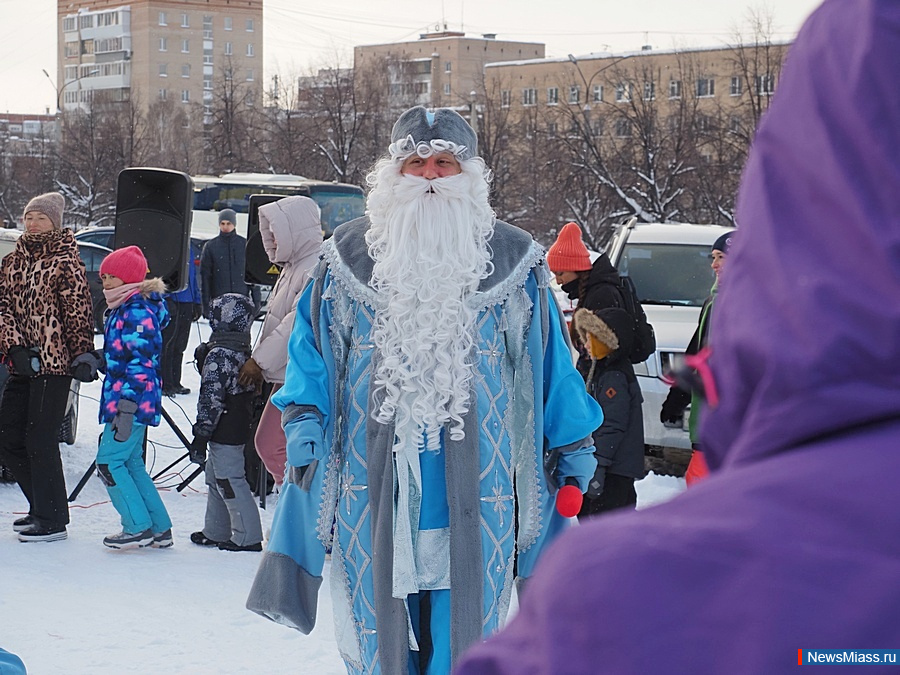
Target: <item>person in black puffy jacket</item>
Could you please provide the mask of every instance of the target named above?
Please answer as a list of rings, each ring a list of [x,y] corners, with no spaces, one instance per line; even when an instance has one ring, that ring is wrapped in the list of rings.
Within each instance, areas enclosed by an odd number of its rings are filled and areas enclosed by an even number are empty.
[[[235,232],[237,216],[233,209],[224,209],[219,214],[219,224],[220,234],[206,243],[203,248],[200,261],[202,312],[205,318],[210,319],[210,300],[226,293],[237,293],[252,297],[255,313],[261,305],[259,287],[248,285],[245,281],[246,253],[246,239]]]

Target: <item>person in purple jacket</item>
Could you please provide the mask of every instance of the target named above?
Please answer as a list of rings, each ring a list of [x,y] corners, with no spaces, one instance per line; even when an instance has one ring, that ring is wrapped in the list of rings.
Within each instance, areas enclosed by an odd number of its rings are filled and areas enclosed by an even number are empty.
[[[900,4],[894,0],[828,0],[808,19],[788,57],[775,98],[757,133],[740,189],[737,214],[741,235],[732,252],[711,328],[716,338],[706,385],[717,384],[719,403],[706,409],[700,431],[712,476],[668,503],[631,514],[613,514],[569,531],[544,557],[521,598],[520,611],[502,633],[471,649],[458,666],[459,675],[510,673],[661,673],[784,672],[809,659],[808,649],[895,649],[900,647],[900,309],[900,91]]]

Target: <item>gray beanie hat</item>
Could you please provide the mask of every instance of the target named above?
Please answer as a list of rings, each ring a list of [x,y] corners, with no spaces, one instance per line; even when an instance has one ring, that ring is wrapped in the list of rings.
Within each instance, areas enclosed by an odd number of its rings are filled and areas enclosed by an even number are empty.
[[[390,152],[393,157],[410,156],[421,145],[429,146],[434,151],[446,150],[451,152],[460,160],[470,159],[477,156],[477,136],[472,128],[461,115],[447,107],[428,112],[423,106],[416,106],[405,111],[392,128]],[[450,145],[442,148],[441,141]]]
[[[228,221],[237,226],[237,217],[236,213],[233,209],[227,208],[220,211],[218,217],[218,222],[224,221]]]
[[[35,197],[29,201],[23,212],[23,219],[27,213],[36,211],[45,215],[49,218],[56,229],[62,229],[62,220],[65,203],[64,196],[57,192],[50,192]]]

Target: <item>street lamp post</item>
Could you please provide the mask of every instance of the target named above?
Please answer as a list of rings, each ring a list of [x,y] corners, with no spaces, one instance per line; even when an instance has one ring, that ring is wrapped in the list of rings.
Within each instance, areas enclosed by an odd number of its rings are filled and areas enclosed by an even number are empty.
[[[42,69],[42,71],[56,91],[57,95],[57,114],[62,113],[61,98],[64,90],[70,85],[80,81],[85,78],[98,74],[101,70],[95,68],[72,80],[64,83],[61,87],[57,87],[46,69]]]

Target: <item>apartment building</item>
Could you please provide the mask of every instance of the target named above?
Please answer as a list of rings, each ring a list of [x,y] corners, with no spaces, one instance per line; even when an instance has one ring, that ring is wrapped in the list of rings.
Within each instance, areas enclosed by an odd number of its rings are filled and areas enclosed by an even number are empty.
[[[496,34],[486,34],[476,37],[460,32],[440,30],[434,32],[421,34],[416,41],[358,46],[354,48],[354,67],[358,72],[380,60],[387,64],[391,99],[402,105],[423,105],[431,107],[468,107],[484,88],[484,68],[487,63],[531,59],[543,59],[546,47],[541,43],[498,40]]]
[[[144,110],[157,100],[170,100],[186,106],[202,105],[209,112],[217,82],[231,78],[259,90],[263,74],[263,0],[109,0],[58,0],[58,60],[57,77],[58,107],[61,111],[82,108],[98,94],[106,101],[136,101]]]
[[[646,47],[638,51],[617,53],[592,53],[587,55],[490,63],[485,66],[485,78],[488,90],[498,92],[500,107],[515,116],[532,114],[553,125],[553,119],[568,116],[575,110],[579,117],[601,119],[605,113],[614,113],[638,102],[655,102],[663,113],[688,101],[699,114],[726,115],[743,107],[756,107],[759,113],[767,107],[767,99],[772,94],[789,43],[677,50],[656,50]],[[627,136],[627,126],[621,125],[616,135]]]

